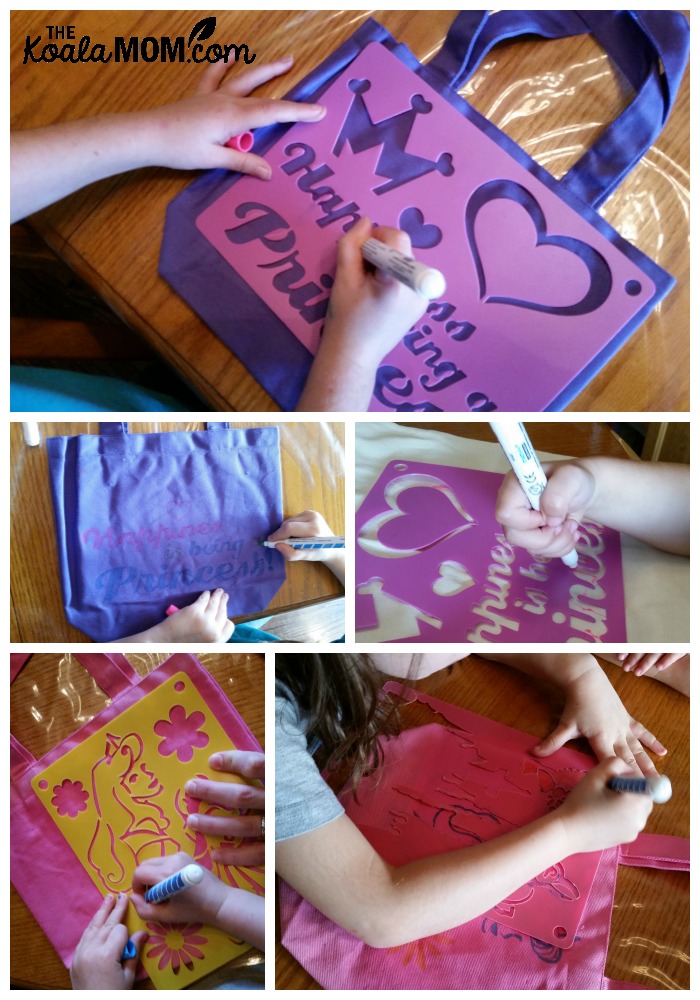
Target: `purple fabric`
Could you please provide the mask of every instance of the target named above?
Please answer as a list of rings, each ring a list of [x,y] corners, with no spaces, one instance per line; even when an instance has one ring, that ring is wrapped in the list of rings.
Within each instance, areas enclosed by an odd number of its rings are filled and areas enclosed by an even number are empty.
[[[59,565],[66,617],[96,641],[110,641],[138,632],[163,620],[168,605],[187,606],[203,591],[223,587],[229,594],[229,616],[264,610],[285,579],[285,561],[276,551],[258,545],[283,519],[278,428],[233,429],[223,424],[202,431],[128,435],[123,424],[102,424],[100,435],[51,438],[47,442]]]
[[[508,544],[493,514],[502,478],[499,474],[425,463],[392,461],[385,467],[356,514],[356,636],[358,641],[463,642],[625,642],[626,632],[620,534],[593,521],[582,522],[578,567],[572,570],[559,559],[541,559]],[[379,620],[383,629],[380,634],[373,634]]]

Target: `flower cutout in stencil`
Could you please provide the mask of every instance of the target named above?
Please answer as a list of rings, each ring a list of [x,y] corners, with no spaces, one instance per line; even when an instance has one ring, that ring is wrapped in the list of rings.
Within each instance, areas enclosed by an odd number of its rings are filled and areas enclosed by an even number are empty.
[[[146,957],[150,959],[158,959],[158,969],[163,972],[169,965],[174,973],[178,974],[183,966],[192,971],[194,967],[194,959],[204,959],[204,953],[200,947],[207,944],[208,939],[198,933],[202,930],[203,924],[176,924],[147,922],[146,925],[150,933],[147,946]]]
[[[56,809],[59,815],[74,818],[87,809],[87,802],[90,794],[83,787],[82,782],[65,779],[62,783],[53,788],[54,796],[50,802]]]
[[[205,721],[205,715],[198,710],[188,716],[184,707],[180,705],[176,705],[171,708],[169,715],[169,720],[160,720],[154,724],[154,733],[163,738],[158,747],[158,752],[165,757],[175,753],[179,761],[184,763],[192,760],[195,748],[205,747],[209,742],[209,735],[198,731]]]

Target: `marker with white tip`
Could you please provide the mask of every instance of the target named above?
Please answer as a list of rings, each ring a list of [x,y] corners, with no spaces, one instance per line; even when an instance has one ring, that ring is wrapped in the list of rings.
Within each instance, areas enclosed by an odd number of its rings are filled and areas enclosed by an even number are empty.
[[[540,511],[540,496],[547,484],[547,479],[523,424],[518,422],[502,421],[490,421],[490,425],[496,436],[530,504],[534,510]],[[574,570],[578,564],[578,553],[573,549],[561,557],[563,564]]]
[[[192,863],[147,890],[144,897],[147,903],[160,903],[200,882],[204,875],[204,871],[199,865]]]
[[[672,795],[672,788],[670,780],[666,775],[643,778],[616,776],[609,780],[608,787],[617,792],[628,792],[640,794],[649,794],[656,805],[668,802]]]
[[[423,264],[405,255],[374,238],[370,238],[362,244],[361,250],[363,258],[378,268],[388,273],[401,282],[428,299],[435,299],[442,296],[446,289],[446,282],[442,273],[436,269]]]

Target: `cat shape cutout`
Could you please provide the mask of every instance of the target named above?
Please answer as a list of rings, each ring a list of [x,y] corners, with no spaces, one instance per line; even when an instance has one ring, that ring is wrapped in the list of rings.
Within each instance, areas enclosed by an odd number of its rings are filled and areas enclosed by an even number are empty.
[[[392,641],[531,642],[551,641],[626,642],[625,610],[620,535],[591,520],[582,521],[578,566],[571,570],[558,559],[536,557],[509,544],[493,514],[502,478],[501,474],[412,462],[391,462],[385,467],[356,514],[356,638],[358,642]]]
[[[32,788],[101,894],[131,891],[133,870],[143,861],[184,851],[228,885],[264,895],[263,868],[240,868],[212,861],[211,850],[240,840],[206,836],[185,826],[189,814],[225,815],[231,813],[184,794],[185,781],[197,777],[240,784],[244,779],[212,770],[207,760],[214,751],[230,747],[232,742],[192,681],[183,673],[176,673],[164,684],[159,686],[33,778]],[[181,989],[249,949],[250,945],[202,923],[176,924],[141,921],[131,905],[126,913],[129,933],[145,928],[149,935],[140,958],[156,988]]]
[[[273,172],[269,183],[242,176],[196,218],[198,230],[312,354],[317,350],[334,277],[337,240],[362,216],[408,231],[421,261],[446,275],[447,293],[387,356],[379,370],[371,410],[541,410],[549,406],[622,331],[628,334],[672,284],[670,277],[628,244],[591,210],[560,197],[554,181],[533,165],[531,170],[493,138],[499,134],[475,113],[466,119],[381,44],[371,42],[323,94],[326,117],[316,124],[294,124],[265,156]]]
[[[398,738],[383,741],[384,762],[378,774],[362,780],[356,798],[348,787],[340,796],[348,815],[382,857],[392,865],[401,866],[411,861],[481,844],[518,828],[554,810],[595,763],[591,757],[565,748],[542,760],[529,754],[536,740],[531,736],[418,692],[408,692],[392,681],[384,689],[401,700],[415,700],[429,706],[440,721],[404,731]],[[571,856],[538,873],[483,915],[558,948],[569,949],[575,942],[600,860],[600,852]]]

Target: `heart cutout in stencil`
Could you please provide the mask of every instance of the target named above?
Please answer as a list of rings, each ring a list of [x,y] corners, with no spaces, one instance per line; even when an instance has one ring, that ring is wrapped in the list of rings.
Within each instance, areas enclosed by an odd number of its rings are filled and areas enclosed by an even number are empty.
[[[485,182],[470,197],[465,214],[466,234],[477,272],[480,298],[486,302],[509,305],[553,315],[574,316],[593,312],[602,306],[608,298],[612,289],[612,274],[606,259],[591,246],[579,240],[563,235],[548,235],[545,215],[535,197],[523,186],[513,181],[504,179]],[[538,248],[548,247],[557,249],[558,267],[551,273],[552,287],[564,287],[577,261],[581,262],[588,271],[589,286],[584,295],[567,305],[554,305],[534,299],[530,300],[515,296],[488,294],[486,267],[477,243],[475,230],[477,216],[485,205],[497,199],[505,199],[518,205],[527,213],[535,232],[535,242],[526,247],[515,248],[519,253],[518,277],[527,272],[528,255],[537,253]],[[533,294],[540,292],[543,283],[539,280],[534,282]]]
[[[410,207],[403,210],[399,218],[398,227],[406,232],[411,239],[412,248],[428,249],[438,245],[442,239],[442,231],[438,226],[425,222],[423,213],[416,207]]]
[[[476,584],[474,580],[466,567],[457,561],[448,560],[441,563],[438,568],[439,577],[433,582],[432,589],[435,594],[447,597],[456,595]]]
[[[474,518],[464,509],[453,489],[437,477],[423,474],[408,474],[389,481],[383,493],[388,508],[367,521],[358,532],[358,544],[367,552],[381,558],[403,558],[425,551],[475,525]]]

